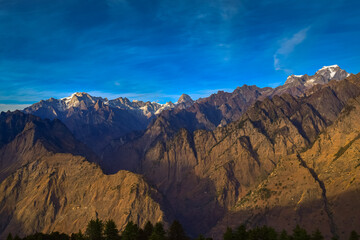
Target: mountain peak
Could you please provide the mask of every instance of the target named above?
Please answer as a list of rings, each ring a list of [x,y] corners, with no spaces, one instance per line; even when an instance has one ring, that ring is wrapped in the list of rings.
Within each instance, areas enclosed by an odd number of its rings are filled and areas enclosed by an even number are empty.
[[[178,103],[180,103],[193,102],[192,98],[188,95],[186,94],[182,94],[179,98],[177,102]]]
[[[323,66],[320,70],[328,69],[333,68],[340,68],[336,63],[335,65],[325,66]]]
[[[302,84],[306,86],[306,87],[310,87],[317,84],[324,84],[332,80],[342,80],[351,75],[342,69],[336,64],[328,66],[324,66],[320,69],[312,76],[308,76],[307,74],[303,75],[295,75],[293,74],[287,77],[287,79],[285,83],[285,85],[290,84]]]

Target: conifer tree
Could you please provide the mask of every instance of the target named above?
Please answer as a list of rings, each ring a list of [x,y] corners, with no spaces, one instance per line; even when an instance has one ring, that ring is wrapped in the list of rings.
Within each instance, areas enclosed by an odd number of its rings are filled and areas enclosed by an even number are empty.
[[[233,240],[234,238],[234,234],[232,228],[228,227],[227,227],[226,231],[223,235],[223,239],[226,240]]]
[[[324,238],[322,234],[319,230],[320,229],[316,229],[312,234],[311,236],[311,240],[324,240]]]
[[[245,225],[240,225],[236,230],[235,235],[235,239],[238,240],[247,240],[248,238],[248,233],[246,229]]]
[[[153,224],[149,221],[145,224],[144,230],[144,234],[148,240],[149,236],[150,237],[153,232],[154,228]]]
[[[280,233],[279,238],[279,240],[289,240],[290,238],[290,237],[286,231],[284,230]]]
[[[122,240],[137,240],[139,232],[139,229],[136,223],[135,225],[131,220],[126,226],[121,236]]]
[[[103,238],[103,231],[104,225],[102,221],[97,218],[96,220],[90,220],[90,222],[88,224],[86,231],[86,235],[89,240],[102,240]]]
[[[85,237],[82,233],[80,229],[78,233],[72,233],[71,236],[71,240],[85,240]]]
[[[153,232],[150,237],[149,240],[164,240],[166,239],[165,232],[164,227],[163,229],[163,224],[160,222],[159,222],[155,224]]]
[[[119,232],[114,221],[111,219],[110,219],[105,223],[104,234],[105,240],[118,240],[120,239]]]
[[[294,240],[309,240],[310,238],[310,237],[307,233],[305,229],[302,228],[298,225],[294,228],[292,238]]]
[[[169,229],[169,231],[168,236],[169,240],[184,240],[188,239],[182,226],[179,221],[175,220],[171,225]]]
[[[350,234],[349,240],[359,240],[359,236],[356,231],[352,231]]]
[[[6,239],[7,240],[13,240],[12,234],[10,233],[9,233]]]

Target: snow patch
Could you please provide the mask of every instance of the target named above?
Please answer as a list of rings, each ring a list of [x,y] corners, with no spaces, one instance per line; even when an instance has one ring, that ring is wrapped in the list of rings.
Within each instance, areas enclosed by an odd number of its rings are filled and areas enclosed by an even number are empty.
[[[339,68],[339,67],[336,63],[335,65],[325,66],[324,66],[319,70],[323,70],[331,68]]]

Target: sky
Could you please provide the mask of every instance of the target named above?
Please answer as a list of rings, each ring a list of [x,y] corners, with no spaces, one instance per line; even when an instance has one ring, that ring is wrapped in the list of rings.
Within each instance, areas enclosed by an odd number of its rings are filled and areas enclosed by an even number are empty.
[[[284,83],[289,74],[307,74],[312,75],[323,66],[337,64],[348,72],[355,73],[360,72],[360,1],[340,0],[271,0],[80,0],[0,0],[0,111],[19,109],[44,99],[66,97],[75,92],[87,92],[95,96],[100,96],[109,98],[126,97],[132,100],[155,101],[161,103],[171,101],[175,102],[182,93],[187,93],[194,99],[207,96],[220,90],[231,92],[242,84],[275,87]]]

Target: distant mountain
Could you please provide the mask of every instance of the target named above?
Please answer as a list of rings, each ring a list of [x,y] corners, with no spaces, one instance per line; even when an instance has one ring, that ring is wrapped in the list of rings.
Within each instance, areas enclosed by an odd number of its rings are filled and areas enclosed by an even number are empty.
[[[351,75],[344,70],[343,70],[337,65],[333,65],[329,66],[325,66],[318,70],[314,75],[310,76],[306,74],[304,75],[292,75],[288,77],[284,85],[280,86],[275,89],[271,95],[280,95],[284,93],[288,93],[294,95],[300,95],[304,93],[308,89],[318,84],[325,84],[333,80],[342,80]]]
[[[187,95],[183,95],[178,102],[185,101],[182,99],[189,99],[187,107],[177,107],[170,110],[161,112],[154,121],[150,124],[142,135],[131,141],[127,139],[121,138],[108,145],[101,154],[102,158],[102,167],[107,172],[115,172],[120,169],[125,169],[135,171],[139,165],[139,159],[143,157],[150,147],[154,146],[159,140],[167,140],[172,138],[179,130],[184,128],[191,132],[199,129],[212,130],[237,120],[257,101],[287,93],[295,97],[302,96],[314,86],[317,84],[321,85],[329,82],[333,80],[342,80],[350,75],[336,65],[324,67],[311,76],[295,77],[296,81],[290,81],[293,77],[290,76],[285,84],[274,89],[269,87],[263,88],[245,85],[237,88],[231,93],[221,91],[206,98],[192,102]],[[314,83],[312,84],[306,84],[305,78]]]
[[[331,81],[327,84],[314,86],[309,92],[300,97],[285,94],[257,101],[244,112],[238,120],[212,130],[192,130],[182,129],[170,135],[166,135],[173,121],[177,122],[181,115],[171,116],[171,112],[163,112],[147,130],[143,136],[130,143],[119,145],[114,152],[108,152],[113,156],[119,156],[105,166],[128,167],[142,174],[163,193],[176,213],[176,217],[182,221],[187,229],[194,235],[207,230],[219,221],[225,226],[226,218],[241,201],[246,199],[251,192],[258,191],[264,199],[276,189],[264,187],[264,183],[274,172],[280,162],[308,149],[314,144],[321,132],[326,132],[328,127],[346,116],[348,102],[360,96],[360,74],[341,81]],[[310,195],[307,201],[298,206],[305,210],[300,212],[287,209],[287,215],[295,221],[282,221],[280,213],[272,218],[272,227],[291,229],[298,223],[303,224],[313,231],[314,226],[321,228],[329,237],[332,232],[339,234],[332,226],[341,229],[351,229],[340,222],[334,222],[327,213],[329,204],[333,204],[337,214],[341,215],[341,204],[323,199],[323,189],[318,186],[320,200]],[[307,172],[304,189],[309,181],[315,182],[312,186],[319,184],[318,175],[312,175],[312,171],[304,166],[295,179]],[[249,222],[243,218],[232,218],[235,226],[245,222],[254,226],[265,223],[259,215],[259,221]],[[297,190],[295,186],[287,185],[282,181],[281,185],[292,191],[298,202],[305,190]],[[339,139],[344,138],[342,129],[336,133]],[[257,209],[256,201],[250,201],[250,207]],[[338,189],[337,196],[348,193],[344,190]],[[317,219],[315,223],[305,225],[309,219]],[[311,216],[311,208],[320,209]],[[172,121],[164,121],[164,114],[169,117]],[[346,211],[356,207],[350,204]],[[239,216],[242,216],[243,209],[239,209]],[[357,172],[353,171],[350,176],[356,176]],[[351,179],[347,178],[346,184],[350,184]],[[354,127],[354,134],[360,130]],[[295,158],[297,164],[304,164]],[[343,148],[347,143],[342,140]],[[359,185],[354,185],[356,189],[360,189]],[[305,205],[314,200],[314,204]],[[276,207],[280,211],[286,208]],[[211,234],[218,232],[217,228]],[[291,181],[285,183],[295,183]]]
[[[112,100],[107,100],[106,98],[94,97],[86,93],[74,93],[71,97],[60,99],[51,98],[47,100],[36,103],[29,107],[24,109],[25,113],[36,115],[44,119],[59,119],[67,126],[78,139],[86,144],[93,149],[97,153],[113,139],[134,131],[140,131],[145,129],[155,115],[166,109],[175,107],[171,102],[163,105],[154,102],[130,101],[126,98],[119,98]]]
[[[342,239],[347,239],[351,230],[359,231],[360,215],[360,210],[356,205],[360,200],[360,161],[359,157],[360,139],[360,98],[359,93],[346,100],[344,96],[359,91],[360,73],[349,77],[347,81],[322,88],[319,92],[314,93],[312,103],[317,99],[317,106],[325,107],[322,111],[328,119],[332,119],[331,124],[320,132],[310,146],[287,156],[281,156],[273,171],[261,180],[258,185],[236,200],[233,208],[216,225],[209,234],[220,238],[219,231],[230,225],[235,226],[241,223],[247,223],[249,227],[265,224],[273,226],[279,230],[283,228],[289,230],[295,225],[299,224],[307,229],[312,231],[318,228],[325,233],[325,238],[330,239],[335,233]]]
[[[178,219],[192,237],[202,233],[220,240],[225,227],[246,224],[249,228],[265,224],[281,229],[291,230],[297,223],[311,231],[318,227],[329,240],[334,234],[343,238],[360,224],[358,205],[360,198],[359,166],[360,130],[359,120],[360,110],[360,75],[348,74],[336,65],[324,67],[311,76],[290,76],[284,85],[276,88],[262,88],[244,85],[229,93],[220,91],[206,98],[195,101],[184,93],[176,103],[161,105],[156,103],[131,101],[125,98],[109,100],[79,92],[65,99],[51,99],[37,103],[21,112],[0,113],[0,239],[9,232],[27,234],[37,231],[49,232],[58,231],[72,232],[85,228],[88,220],[98,216],[104,219],[113,218],[121,229],[130,220],[142,226],[148,220],[153,221]],[[100,160],[92,151],[96,151]]]

